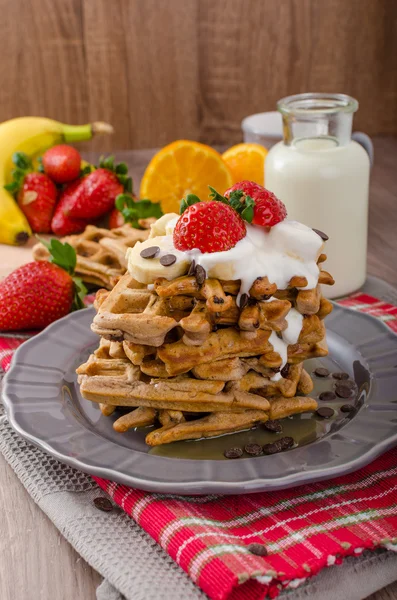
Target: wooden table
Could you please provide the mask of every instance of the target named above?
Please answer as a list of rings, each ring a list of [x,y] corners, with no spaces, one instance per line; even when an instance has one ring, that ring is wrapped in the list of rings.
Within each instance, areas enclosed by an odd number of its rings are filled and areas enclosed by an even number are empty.
[[[0,458],[0,570],[0,600],[94,600],[96,588],[102,579],[72,548],[55,527],[34,503],[1,455]],[[397,219],[397,137],[378,137],[374,139],[375,151],[375,164],[372,174],[370,202],[368,266],[368,272],[397,286],[397,237],[396,233]],[[30,261],[30,248],[9,248],[0,245],[0,277],[5,275],[19,264]],[[154,151],[117,152],[117,158],[128,163],[137,189],[144,168]],[[397,600],[397,582],[371,596],[369,600]],[[97,156],[86,155],[88,159],[96,160]]]

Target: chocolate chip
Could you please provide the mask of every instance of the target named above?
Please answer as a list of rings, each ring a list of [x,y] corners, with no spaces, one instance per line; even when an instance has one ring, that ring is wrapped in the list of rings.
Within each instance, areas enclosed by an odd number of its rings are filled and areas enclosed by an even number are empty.
[[[249,298],[248,294],[244,293],[241,295],[240,302],[240,308],[241,310],[245,308],[247,306]]]
[[[332,401],[336,399],[336,395],[334,392],[330,391],[324,391],[319,394],[319,399],[322,401]]]
[[[346,386],[341,383],[342,384],[337,384],[335,388],[336,395],[341,398],[348,398],[352,396],[353,391],[350,387]]]
[[[224,299],[220,297],[216,296],[213,297],[213,302],[216,304],[222,304],[224,303]]]
[[[267,556],[268,552],[266,548],[263,544],[257,543],[251,543],[247,548],[249,552],[257,556]]]
[[[267,455],[269,455],[277,453],[290,448],[295,444],[293,437],[283,437],[275,442],[263,445],[263,452]]]
[[[314,369],[314,374],[318,377],[324,378],[329,376],[330,372],[327,368],[321,367]]]
[[[335,385],[340,386],[346,387],[352,390],[356,389],[357,388],[357,384],[352,380],[348,379],[349,380],[343,380]]]
[[[282,371],[280,372],[282,377],[285,378],[288,376],[290,367],[289,363],[286,363],[284,367],[280,370]]]
[[[320,417],[326,419],[330,418],[331,417],[335,414],[335,412],[332,408],[328,407],[322,407],[318,409],[317,408],[316,414]]]
[[[160,258],[160,263],[162,266],[167,267],[173,265],[176,261],[177,260],[175,255],[169,254],[167,254]]]
[[[264,425],[265,429],[272,432],[277,433],[281,433],[282,431],[282,425],[280,421],[276,420],[269,420],[264,423]]]
[[[158,246],[152,246],[142,250],[140,253],[140,256],[145,259],[151,259],[153,258],[159,253],[160,249]]]
[[[204,268],[201,265],[197,265],[195,270],[195,274],[196,280],[198,285],[202,285],[204,282],[206,278],[206,272]]]
[[[109,512],[113,510],[113,505],[109,499],[105,497],[96,497],[93,501],[95,507],[102,511],[107,512]]]
[[[253,456],[258,456],[262,454],[262,446],[256,443],[248,443],[244,448],[245,452],[250,455]]]
[[[345,380],[349,379],[349,374],[345,372],[335,372],[331,374],[333,378],[339,380]]]
[[[356,412],[356,408],[353,405],[349,404],[345,404],[340,407],[340,409],[342,412],[349,413]]]
[[[194,260],[193,260],[189,267],[188,276],[193,276],[195,272],[196,266],[196,264]]]
[[[224,452],[224,456],[229,459],[234,459],[239,458],[243,455],[243,451],[241,448],[237,447],[228,449]]]
[[[323,241],[327,241],[329,238],[329,236],[325,234],[325,233],[320,230],[313,228],[311,229],[321,237]]]

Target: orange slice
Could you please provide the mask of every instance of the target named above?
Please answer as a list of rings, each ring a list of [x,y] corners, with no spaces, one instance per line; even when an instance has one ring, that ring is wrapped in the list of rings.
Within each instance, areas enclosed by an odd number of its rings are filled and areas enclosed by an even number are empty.
[[[222,157],[232,174],[234,183],[244,180],[249,180],[264,186],[264,166],[265,160],[268,150],[259,144],[251,143],[241,143],[230,148],[223,153]]]
[[[190,193],[195,194],[202,200],[209,200],[209,184],[222,194],[233,182],[231,173],[219,153],[209,146],[197,142],[185,140],[178,140],[164,147],[153,157],[144,173],[140,189],[140,197],[150,199],[161,204],[162,212],[178,212],[181,199]]]

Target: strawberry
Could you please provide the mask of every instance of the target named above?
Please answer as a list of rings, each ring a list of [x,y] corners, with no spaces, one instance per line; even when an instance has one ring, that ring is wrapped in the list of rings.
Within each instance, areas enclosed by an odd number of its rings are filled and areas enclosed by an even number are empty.
[[[53,182],[45,174],[41,173],[33,172],[33,165],[29,157],[21,151],[13,155],[12,159],[15,166],[12,172],[12,181],[4,187],[15,196],[21,210],[25,215],[34,232],[43,233],[49,233],[51,229],[50,225],[58,194],[57,189]]]
[[[224,202],[213,201],[207,202],[202,202],[192,194],[182,201],[181,209],[182,213],[175,227],[173,234],[174,245],[179,250],[184,251],[196,248],[203,253],[221,252],[233,248],[246,234],[246,228],[243,220],[231,206]]]
[[[125,221],[123,216],[121,212],[116,208],[114,208],[111,212],[109,216],[109,229],[113,229],[118,228],[124,225]]]
[[[54,215],[51,222],[51,229],[56,235],[63,236],[70,235],[74,233],[78,233],[83,231],[88,223],[88,220],[73,218],[68,215],[68,209],[71,197],[75,189],[79,187],[80,183],[80,179],[67,186],[61,195],[58,205],[56,207]]]
[[[285,219],[287,215],[286,207],[272,192],[261,186],[251,181],[242,181],[235,184],[224,193],[224,197],[228,199],[231,205],[248,221],[256,225],[271,227]]]
[[[123,163],[114,166],[114,158],[110,157],[100,161],[100,167],[80,180],[80,185],[73,189],[67,192],[69,199],[67,211],[67,215],[73,218],[92,220],[99,218],[114,208],[115,200],[118,195],[123,193],[124,189],[131,193],[132,191],[132,180],[127,177],[128,166]]]
[[[81,155],[76,149],[66,144],[63,144],[52,147],[45,152],[42,158],[42,164],[45,172],[56,184],[63,184],[73,181],[79,177],[81,165]]]
[[[83,298],[87,291],[81,280],[73,276],[76,260],[75,250],[68,244],[62,244],[58,239],[52,239],[49,243],[42,241],[47,247],[51,256],[50,262],[34,262],[26,264],[14,271],[0,283],[0,330],[6,331],[28,329],[41,329],[67,314],[73,309],[84,308]]]

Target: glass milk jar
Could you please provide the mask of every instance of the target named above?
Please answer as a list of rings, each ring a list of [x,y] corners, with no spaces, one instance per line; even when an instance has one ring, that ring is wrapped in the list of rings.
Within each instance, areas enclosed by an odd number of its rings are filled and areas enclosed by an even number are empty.
[[[338,94],[313,94],[309,93],[287,97],[279,101],[277,107],[283,118],[283,139],[270,150],[265,162],[265,186],[286,204],[289,219],[298,220],[329,235],[325,250],[328,258],[324,268],[334,276],[335,285],[322,290],[331,298],[347,294],[360,288],[366,279],[367,228],[368,216],[368,196],[370,165],[368,154],[361,145],[351,139],[353,114],[358,109],[358,102],[349,96]]]

